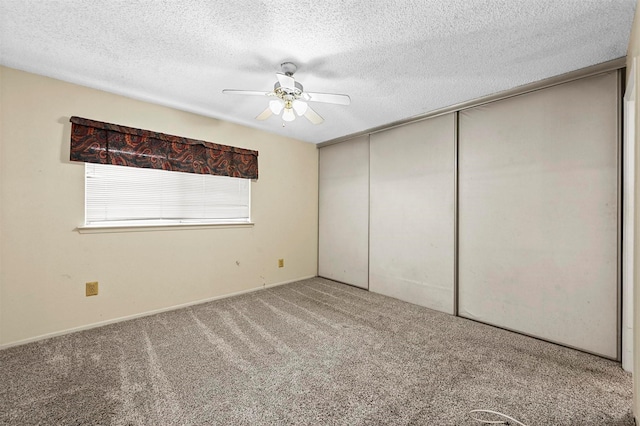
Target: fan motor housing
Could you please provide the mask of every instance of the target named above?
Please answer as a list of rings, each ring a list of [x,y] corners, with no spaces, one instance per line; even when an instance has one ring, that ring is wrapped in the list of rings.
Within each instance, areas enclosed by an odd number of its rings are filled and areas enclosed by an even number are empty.
[[[303,87],[300,83],[296,81],[295,84],[295,88],[283,88],[279,82],[274,83],[274,92],[278,98],[285,100],[286,97],[289,96],[294,97],[292,98],[297,99],[301,97],[303,91]]]

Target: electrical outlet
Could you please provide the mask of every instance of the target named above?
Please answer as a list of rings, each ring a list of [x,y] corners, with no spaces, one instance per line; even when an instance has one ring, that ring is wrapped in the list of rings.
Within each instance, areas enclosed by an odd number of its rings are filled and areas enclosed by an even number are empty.
[[[98,295],[98,282],[87,282],[86,285],[86,296],[93,296]]]
[[[283,268],[284,266],[284,259],[278,259],[278,266],[279,268]]]

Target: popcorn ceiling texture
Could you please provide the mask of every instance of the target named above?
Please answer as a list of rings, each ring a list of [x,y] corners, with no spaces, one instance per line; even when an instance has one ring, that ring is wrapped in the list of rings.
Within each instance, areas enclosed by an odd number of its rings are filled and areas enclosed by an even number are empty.
[[[0,0],[0,63],[7,66],[205,115],[316,143],[343,136],[514,87],[625,56],[636,0],[411,0],[335,1],[223,1],[121,0],[114,1],[80,0],[58,1],[22,0]],[[352,106],[314,104],[314,108],[327,120],[316,127],[303,118],[283,126],[279,116],[260,122],[253,118],[267,107],[267,98],[222,95],[223,88],[271,91],[281,62],[292,61],[299,65],[295,77],[308,91],[350,94]]]
[[[313,279],[42,341],[0,351],[0,425],[389,425],[478,426],[467,414],[472,409],[489,409],[503,412],[530,426],[634,426],[631,410],[632,377],[612,361],[319,278]]]

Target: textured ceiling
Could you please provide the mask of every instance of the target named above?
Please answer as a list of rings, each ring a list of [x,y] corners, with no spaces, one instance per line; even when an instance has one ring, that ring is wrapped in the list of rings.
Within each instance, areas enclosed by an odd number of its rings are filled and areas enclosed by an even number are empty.
[[[446,0],[295,1],[125,0],[0,0],[0,63],[7,66],[209,116],[316,143],[337,138],[489,94],[617,58],[625,56],[636,0]],[[299,65],[295,77],[308,91],[350,94],[351,106],[313,103],[313,108],[325,118],[325,123],[315,126],[302,117],[285,125],[277,115],[261,122],[254,119],[268,105],[268,98],[223,95],[224,88],[270,91],[283,61],[291,61]]]

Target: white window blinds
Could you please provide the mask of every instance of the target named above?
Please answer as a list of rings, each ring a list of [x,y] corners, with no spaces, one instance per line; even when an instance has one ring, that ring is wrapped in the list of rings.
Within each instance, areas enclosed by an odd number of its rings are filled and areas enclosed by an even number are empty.
[[[85,163],[85,226],[166,225],[189,224],[250,223],[250,180],[223,176],[206,175],[150,169]]]

